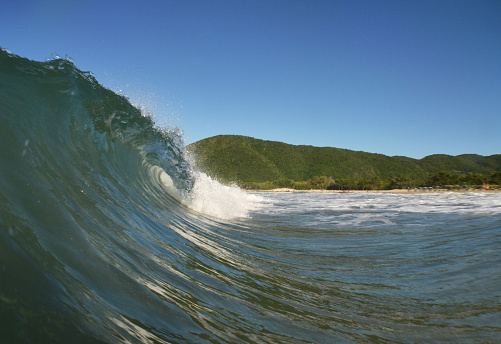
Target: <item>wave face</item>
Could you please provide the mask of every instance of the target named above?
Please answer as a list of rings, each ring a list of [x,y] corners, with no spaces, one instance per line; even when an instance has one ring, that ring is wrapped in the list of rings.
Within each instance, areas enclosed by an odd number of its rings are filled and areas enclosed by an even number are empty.
[[[217,220],[245,216],[258,200],[234,188],[224,187],[207,177],[191,171],[178,129],[164,130],[157,128],[151,118],[145,116],[124,97],[102,87],[91,74],[80,71],[69,60],[59,59],[41,63],[22,58],[1,49],[0,60],[0,329],[2,340],[11,343],[182,342],[202,342],[211,337],[205,317],[211,316],[212,311],[204,309],[199,298],[210,298],[210,272],[220,270],[222,256],[206,257],[204,234],[222,226]],[[210,193],[213,189],[225,202],[213,204]]]

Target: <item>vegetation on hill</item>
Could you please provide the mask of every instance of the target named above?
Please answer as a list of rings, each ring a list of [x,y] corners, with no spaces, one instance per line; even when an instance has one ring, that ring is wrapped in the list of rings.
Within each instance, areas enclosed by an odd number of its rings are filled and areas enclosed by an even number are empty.
[[[477,185],[486,182],[501,184],[501,155],[483,156],[469,154],[453,156],[439,154],[431,155],[419,160],[406,157],[390,157],[385,155],[328,147],[299,146],[273,141],[268,141],[237,135],[219,135],[196,142],[188,146],[188,151],[195,156],[197,168],[222,182],[238,184],[245,187],[256,188],[289,187],[299,189],[321,188],[326,189],[377,189],[440,185]]]

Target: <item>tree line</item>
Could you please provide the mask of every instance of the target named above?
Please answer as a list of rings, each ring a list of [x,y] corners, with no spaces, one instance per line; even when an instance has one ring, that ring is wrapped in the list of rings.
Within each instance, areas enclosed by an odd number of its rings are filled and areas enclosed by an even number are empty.
[[[259,182],[241,182],[237,183],[242,189],[267,190],[278,188],[288,188],[298,190],[388,190],[397,189],[429,187],[445,189],[460,189],[479,188],[484,186],[484,184],[489,184],[491,188],[499,188],[501,184],[501,171],[493,171],[489,176],[479,173],[472,172],[460,174],[451,173],[446,171],[441,171],[436,173],[430,174],[424,179],[413,179],[402,174],[391,178],[382,179],[378,177],[366,178],[359,179],[355,178],[335,178],[324,176],[317,176],[305,181],[296,181],[286,178],[281,178],[273,181]]]

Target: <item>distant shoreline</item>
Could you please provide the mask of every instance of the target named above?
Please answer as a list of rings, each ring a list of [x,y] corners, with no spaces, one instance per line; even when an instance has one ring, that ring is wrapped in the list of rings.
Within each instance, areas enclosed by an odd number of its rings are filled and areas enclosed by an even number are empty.
[[[319,189],[303,190],[299,190],[287,188],[275,188],[277,189],[263,190],[245,189],[245,191],[252,192],[260,192],[283,193],[383,193],[406,194],[419,194],[452,192],[455,193],[497,193],[501,192],[501,189],[461,189],[457,190],[441,189],[409,189],[411,190],[403,189],[381,190],[325,190]]]

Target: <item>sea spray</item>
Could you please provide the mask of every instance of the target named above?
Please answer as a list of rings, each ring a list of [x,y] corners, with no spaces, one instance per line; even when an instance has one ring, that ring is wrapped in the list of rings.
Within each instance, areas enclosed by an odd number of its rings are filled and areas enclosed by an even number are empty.
[[[189,194],[181,194],[174,186],[170,177],[163,170],[160,174],[160,180],[163,186],[168,193],[177,200],[191,209],[206,215],[224,220],[228,220],[247,217],[250,211],[254,211],[263,206],[264,199],[256,195],[250,194],[233,185],[224,185],[202,172],[193,172],[195,183]]]
[[[263,204],[264,200],[260,197],[246,192],[233,185],[232,186],[224,185],[202,172],[194,172],[195,182],[189,200],[186,201],[187,206],[198,212],[223,219],[231,219],[241,217],[246,217],[250,211],[254,211],[260,208]]]

